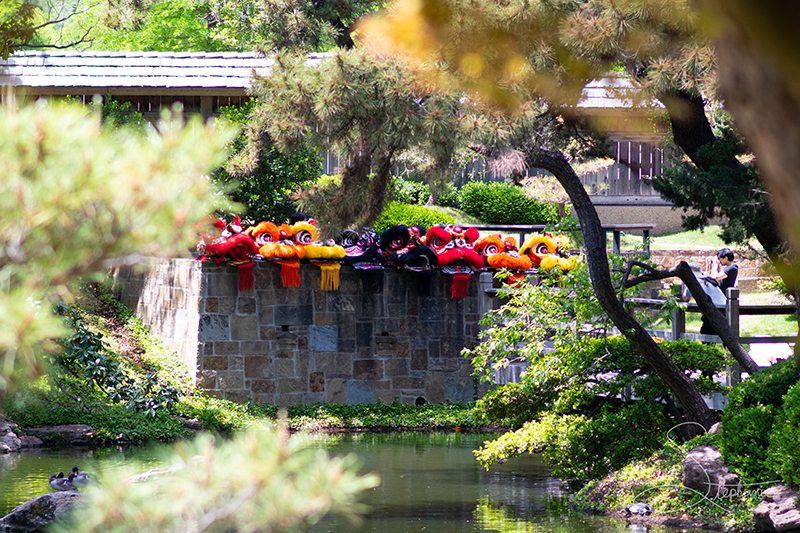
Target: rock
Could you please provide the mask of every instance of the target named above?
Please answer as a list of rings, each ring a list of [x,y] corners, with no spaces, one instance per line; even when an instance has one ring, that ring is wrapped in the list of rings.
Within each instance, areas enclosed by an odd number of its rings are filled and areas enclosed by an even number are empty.
[[[80,501],[81,495],[76,492],[57,492],[43,495],[17,506],[7,515],[0,520],[0,531],[8,533],[30,533],[43,531],[53,522],[68,514],[76,502]]]
[[[700,446],[691,450],[683,460],[683,486],[695,490],[709,498],[717,498],[724,497],[732,492],[741,490],[741,481],[739,475],[728,471],[727,466],[722,463],[720,452],[709,446]]]
[[[9,423],[0,417],[0,453],[8,453],[18,451],[20,448],[20,440],[14,432],[13,430],[16,426]]]
[[[62,443],[72,445],[87,445],[92,444],[94,437],[92,428],[85,424],[66,424],[68,425],[48,426],[44,426],[33,428],[27,428],[26,432],[44,440],[61,439]]]
[[[43,446],[43,442],[40,438],[33,436],[24,435],[20,437],[20,448],[39,448]]]
[[[634,514],[641,515],[648,515],[652,513],[652,507],[646,503],[637,502],[625,508],[626,516],[630,516]]]
[[[757,529],[779,532],[780,533],[795,530],[800,530],[800,507],[797,500],[799,492],[784,485],[776,485],[765,490],[762,495],[762,501],[753,511],[755,522]]]

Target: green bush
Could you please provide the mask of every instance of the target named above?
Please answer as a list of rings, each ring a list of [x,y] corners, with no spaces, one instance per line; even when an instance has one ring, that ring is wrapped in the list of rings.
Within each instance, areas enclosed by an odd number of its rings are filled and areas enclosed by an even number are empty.
[[[392,200],[398,203],[416,205],[424,205],[427,201],[429,197],[429,188],[427,184],[421,182],[409,180],[403,178],[395,177],[392,181]]]
[[[452,184],[447,184],[444,189],[439,194],[436,201],[436,205],[444,207],[448,207],[457,209],[461,209],[461,195],[459,190]]]
[[[438,224],[449,224],[454,223],[454,218],[451,216],[433,209],[420,206],[390,202],[384,210],[382,214],[374,226],[375,230],[380,234],[387,229],[397,224],[403,224],[409,226],[422,226],[429,228]]]
[[[736,412],[746,408],[760,405],[779,407],[783,406],[783,398],[792,386],[800,381],[800,375],[793,359],[780,361],[768,368],[764,368],[737,386],[730,394],[727,410]]]
[[[778,474],[782,479],[784,483],[794,486],[800,486],[800,385],[794,385],[784,399],[784,405],[783,410],[775,424],[775,430],[771,437],[767,462],[767,467]]]
[[[734,410],[728,407],[725,412],[722,424],[722,433],[719,439],[719,444],[725,463],[739,471],[747,482],[771,481],[775,476],[766,465],[770,440],[769,435],[775,423],[775,414],[772,406],[757,405],[740,410]]]
[[[470,182],[462,188],[460,193],[461,203],[461,209],[468,214],[478,218],[488,224],[555,224],[559,221],[558,208],[555,204],[546,204],[527,196],[523,189],[509,184],[503,183]]]

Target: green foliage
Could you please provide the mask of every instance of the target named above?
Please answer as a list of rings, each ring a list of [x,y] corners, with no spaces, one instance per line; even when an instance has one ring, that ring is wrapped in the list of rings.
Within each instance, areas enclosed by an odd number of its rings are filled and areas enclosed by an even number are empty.
[[[770,441],[768,452],[767,467],[778,474],[785,483],[795,487],[800,486],[800,385],[794,384],[784,399],[784,407],[777,420]]]
[[[677,207],[692,208],[694,213],[683,216],[683,226],[689,230],[702,229],[721,216],[726,219],[720,236],[725,243],[745,243],[760,229],[771,227],[774,223],[765,186],[755,166],[733,165],[727,164],[733,157],[747,152],[748,148],[736,130],[729,113],[718,109],[715,113],[716,121],[714,127],[715,142],[700,148],[697,153],[698,166],[686,161],[675,161],[664,169],[664,174],[653,178],[653,187],[665,198],[671,201]]]
[[[285,155],[274,146],[266,133],[260,140],[261,147],[256,164],[244,171],[234,164],[228,163],[213,174],[214,180],[220,184],[231,189],[230,196],[231,200],[246,207],[242,217],[246,223],[256,224],[263,221],[285,222],[297,209],[289,196],[299,184],[316,180],[321,170],[321,162],[313,150],[301,147]],[[221,111],[224,118],[229,122],[243,126],[247,124],[258,105],[256,99],[250,99],[247,105],[242,107],[223,107]],[[231,158],[235,159],[245,148],[247,140],[244,132],[230,143]]]
[[[102,400],[111,404],[121,404],[127,408],[154,416],[159,409],[169,409],[178,401],[181,391],[178,387],[159,378],[155,372],[147,372],[142,376],[135,376],[128,371],[112,357],[102,339],[102,335],[87,329],[78,313],[61,304],[58,313],[67,318],[74,333],[63,342],[64,351],[52,357],[53,363],[61,367],[65,372],[67,380],[78,388],[73,394],[82,394],[84,390],[91,396],[96,396],[95,391],[86,391],[87,388],[96,388],[102,396]],[[69,388],[68,383],[61,383],[64,387]],[[61,381],[58,377],[54,376],[57,381]]]
[[[83,505],[76,507],[65,523],[58,524],[56,531],[64,532],[147,531],[177,532],[192,529],[199,531],[253,531],[274,532],[291,530],[314,523],[330,511],[354,520],[364,508],[357,504],[357,495],[363,490],[377,486],[379,481],[375,475],[359,476],[355,455],[333,459],[323,451],[306,447],[301,438],[289,437],[286,429],[260,425],[241,433],[226,441],[217,441],[212,435],[201,435],[193,441],[176,445],[166,462],[170,467],[167,473],[135,484],[125,480],[138,473],[128,469],[100,476],[101,487],[86,491]]]
[[[478,453],[481,462],[487,464],[529,451],[541,451],[560,475],[582,480],[595,478],[634,459],[643,457],[660,448],[669,428],[682,421],[673,417],[674,401],[667,386],[624,337],[605,337],[605,319],[596,300],[584,265],[579,265],[568,274],[542,278],[538,286],[527,285],[501,291],[508,303],[483,317],[479,346],[463,353],[471,358],[477,376],[488,380],[493,371],[513,362],[527,362],[522,383],[502,386],[476,403],[475,418],[483,423],[496,423],[520,428],[483,447]],[[710,378],[730,362],[717,346],[688,341],[664,342],[660,346],[702,393],[718,392],[723,389]],[[552,347],[545,349],[545,341],[550,341]]]
[[[740,410],[734,410],[729,407],[724,411],[722,435],[719,439],[719,444],[725,463],[734,468],[742,474],[745,481],[749,483],[771,481],[775,479],[775,475],[766,467],[770,437],[775,421],[774,407],[758,405]]]
[[[374,227],[379,234],[389,228],[397,224],[403,224],[409,226],[422,226],[429,228],[438,224],[450,224],[454,222],[454,218],[451,216],[433,209],[420,206],[390,202],[386,207],[378,220],[375,222]]]
[[[38,9],[36,3],[19,0],[4,0],[0,5],[0,58],[5,59],[19,47],[30,41],[35,33],[36,18]]]
[[[727,410],[731,412],[738,412],[750,407],[763,406],[771,406],[780,410],[783,404],[783,398],[792,386],[800,381],[800,374],[793,359],[788,359],[777,362],[768,368],[764,368],[735,387],[729,395]]]
[[[473,428],[477,425],[472,416],[472,405],[462,403],[426,404],[419,406],[401,403],[377,403],[352,405],[334,404],[300,405],[289,407],[286,421],[290,428],[297,430],[330,430],[334,429],[355,430],[383,430],[394,429],[398,430],[419,429],[437,430],[459,428]],[[256,416],[274,418],[277,413],[277,406],[257,405],[250,407],[249,411]]]
[[[423,205],[427,202],[429,195],[429,188],[427,184],[417,181],[396,177],[392,181],[392,199],[395,203],[418,205]]]
[[[93,39],[92,48],[98,50],[131,51],[203,51],[207,52],[236,50],[234,46],[221,38],[213,25],[209,23],[212,8],[208,3],[191,0],[162,0],[152,3],[135,23],[122,24],[109,13],[105,21],[109,25],[95,25],[92,33]],[[105,6],[97,4],[90,13],[91,16],[103,18]]]
[[[461,199],[460,192],[456,187],[451,184],[447,184],[439,194],[436,201],[436,205],[459,209],[461,208]]]
[[[490,182],[469,182],[460,190],[461,209],[471,215],[479,218],[486,224],[555,224],[559,221],[557,205],[552,204],[544,204],[531,197],[527,196],[522,188],[506,183]]]
[[[600,478],[612,470],[622,467],[630,461],[645,458],[663,445],[663,431],[666,421],[662,409],[655,405],[642,402],[628,405],[619,410],[604,409],[592,416],[546,413],[537,420],[527,423],[519,430],[506,433],[474,453],[484,467],[524,453],[542,453],[544,460],[554,467],[553,475],[565,479],[572,479],[577,482]]]
[[[6,389],[15,367],[20,373],[15,377],[24,382],[39,370],[36,360],[47,340],[65,336],[63,322],[50,311],[50,297],[65,292],[68,281],[81,276],[89,276],[114,264],[123,264],[138,256],[158,256],[188,247],[193,232],[190,225],[215,208],[217,200],[205,175],[220,161],[228,134],[192,121],[184,128],[183,118],[164,116],[164,121],[144,135],[122,128],[115,130],[101,127],[99,119],[78,106],[57,103],[18,108],[7,105],[0,108],[0,130],[7,132],[0,140],[0,208],[4,213],[0,225],[6,244],[0,248],[0,353],[4,357],[0,389]]]

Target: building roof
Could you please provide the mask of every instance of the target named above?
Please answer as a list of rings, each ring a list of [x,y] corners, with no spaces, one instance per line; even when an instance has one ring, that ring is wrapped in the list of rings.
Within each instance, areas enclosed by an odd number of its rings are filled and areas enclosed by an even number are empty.
[[[71,89],[101,89],[105,93],[110,88],[163,92],[200,93],[209,92],[230,94],[230,90],[242,94],[251,84],[253,72],[267,76],[274,62],[272,58],[259,57],[256,53],[160,52],[55,51],[22,51],[12,54],[6,61],[0,60],[0,86],[26,87],[36,94],[68,94]],[[310,54],[309,64],[316,64],[331,54]]]

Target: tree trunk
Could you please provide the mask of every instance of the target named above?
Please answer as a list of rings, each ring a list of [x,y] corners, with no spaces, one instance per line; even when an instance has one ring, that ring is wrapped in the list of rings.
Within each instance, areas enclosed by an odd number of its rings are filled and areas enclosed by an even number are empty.
[[[530,166],[544,169],[554,174],[569,196],[581,225],[586,254],[586,259],[593,287],[599,302],[614,324],[639,352],[664,382],[683,409],[688,420],[696,423],[703,428],[708,429],[714,421],[713,415],[700,394],[692,383],[670,359],[639,323],[625,310],[618,300],[612,283],[606,252],[605,236],[597,213],[578,177],[562,154],[555,152],[543,151],[537,154],[529,154],[528,159]],[[704,431],[696,426],[691,429],[692,434],[700,434]]]

